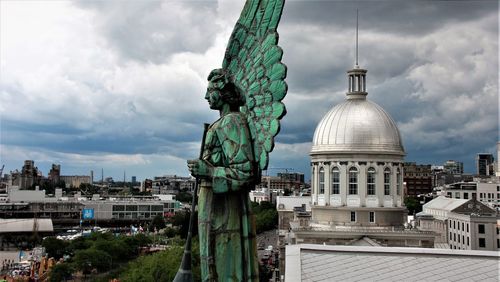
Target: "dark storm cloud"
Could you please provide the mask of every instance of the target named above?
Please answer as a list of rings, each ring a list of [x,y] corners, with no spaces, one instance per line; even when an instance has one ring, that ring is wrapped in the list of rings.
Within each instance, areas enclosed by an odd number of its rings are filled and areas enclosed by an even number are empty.
[[[218,114],[208,109],[204,96],[207,72],[220,65],[230,31],[243,3],[207,1],[78,1],[76,7],[70,2],[50,1],[37,8],[27,2],[14,11],[15,2],[3,3],[2,31],[9,26],[17,31],[8,36],[2,32],[3,51],[0,108],[2,116],[1,145],[9,147],[1,152],[3,158],[20,162],[25,158],[37,158],[49,165],[52,158],[78,168],[88,167],[89,163],[108,162],[108,170],[120,171],[113,163],[137,164],[144,174],[165,172],[170,163],[176,173],[186,174],[185,161],[198,155],[203,122],[213,122]],[[288,66],[288,94],[284,101],[288,112],[282,122],[275,149],[271,156],[270,167],[292,167],[309,175],[309,153],[313,134],[317,124],[330,109],[344,100],[347,87],[346,71],[353,67],[355,58],[355,11],[359,7],[359,64],[368,70],[368,98],[383,107],[399,125],[409,161],[439,164],[448,159],[464,161],[467,170],[472,171],[473,154],[491,149],[498,138],[498,1],[287,1],[279,28],[284,63]],[[30,8],[43,13],[26,12]]]

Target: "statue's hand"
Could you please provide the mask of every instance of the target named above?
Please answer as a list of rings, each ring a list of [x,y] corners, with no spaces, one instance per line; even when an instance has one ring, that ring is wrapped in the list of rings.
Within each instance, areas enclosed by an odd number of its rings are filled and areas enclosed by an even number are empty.
[[[213,166],[209,163],[203,160],[197,159],[193,160],[188,160],[187,162],[188,168],[192,176],[198,178],[211,178],[213,173]]]

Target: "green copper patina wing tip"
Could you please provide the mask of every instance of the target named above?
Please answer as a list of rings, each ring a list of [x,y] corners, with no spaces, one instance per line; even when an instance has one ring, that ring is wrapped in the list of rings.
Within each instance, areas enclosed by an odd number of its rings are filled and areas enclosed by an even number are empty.
[[[229,41],[223,63],[223,67],[232,81],[245,94],[245,104],[242,108],[242,112],[246,114],[252,138],[254,153],[257,162],[261,170],[267,169],[269,159],[269,153],[274,149],[274,137],[280,132],[280,119],[287,113],[282,101],[287,92],[287,85],[284,80],[286,76],[287,68],[281,61],[283,54],[282,49],[277,45],[279,37],[276,29],[280,20],[285,0],[247,0]]]

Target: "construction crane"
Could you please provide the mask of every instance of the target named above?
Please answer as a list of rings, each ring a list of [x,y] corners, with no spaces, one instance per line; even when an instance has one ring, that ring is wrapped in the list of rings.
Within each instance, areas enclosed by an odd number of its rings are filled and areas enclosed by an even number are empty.
[[[287,172],[295,170],[292,168],[274,167],[270,167],[272,168],[268,168],[266,171],[266,174],[264,175],[268,176],[268,171],[271,170],[278,170],[285,171],[285,173],[289,173]]]

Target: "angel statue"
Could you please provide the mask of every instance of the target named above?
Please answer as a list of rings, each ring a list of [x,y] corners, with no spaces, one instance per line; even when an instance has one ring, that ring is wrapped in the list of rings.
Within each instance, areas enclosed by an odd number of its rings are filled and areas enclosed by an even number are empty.
[[[260,182],[261,171],[267,169],[269,154],[274,146],[274,137],[278,134],[280,127],[280,120],[286,113],[285,107],[282,101],[287,91],[287,85],[284,80],[286,76],[286,66],[281,63],[283,52],[278,44],[278,34],[276,30],[283,10],[284,0],[247,0],[229,41],[221,68],[211,71],[208,77],[208,87],[205,97],[211,109],[220,111],[220,118],[208,127],[204,141],[201,158],[188,161],[188,168],[194,177],[201,179],[198,204],[198,231],[200,243],[200,253],[201,275],[203,281],[258,281],[258,262],[256,248],[255,221],[252,213],[248,193]]]

